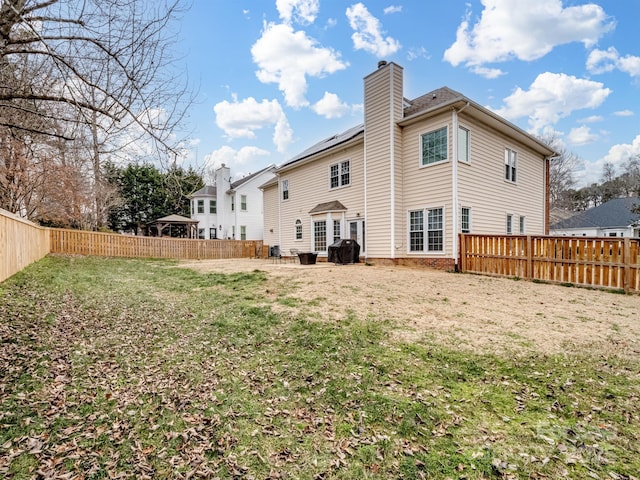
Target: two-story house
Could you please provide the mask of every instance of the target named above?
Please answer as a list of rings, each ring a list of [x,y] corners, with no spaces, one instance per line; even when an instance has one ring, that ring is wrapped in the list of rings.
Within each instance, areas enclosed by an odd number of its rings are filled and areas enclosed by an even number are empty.
[[[441,268],[457,268],[460,232],[492,234],[543,234],[548,232],[548,190],[549,158],[555,154],[548,146],[498,115],[446,86],[409,101],[403,95],[403,68],[395,63],[380,61],[377,70],[364,78],[364,123],[320,142],[276,168],[276,178],[262,186],[265,205],[264,242],[270,245],[279,245],[284,253],[293,248],[326,255],[329,245],[338,238],[354,238],[360,245],[362,255],[368,262],[429,265]]]
[[[190,195],[191,203],[191,218],[198,221],[198,238],[207,239],[261,240],[263,236],[263,196],[259,186],[274,177],[275,166],[271,165],[259,171],[232,182],[230,168],[223,164],[214,173],[214,185],[208,185]]]

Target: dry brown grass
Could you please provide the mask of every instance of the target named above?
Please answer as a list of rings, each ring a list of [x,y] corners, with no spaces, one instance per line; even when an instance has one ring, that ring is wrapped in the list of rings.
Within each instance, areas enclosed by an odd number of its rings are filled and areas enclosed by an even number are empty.
[[[418,341],[426,337],[448,345],[455,345],[475,351],[526,353],[537,351],[541,353],[582,352],[588,349],[593,353],[632,355],[640,354],[640,296],[624,295],[604,291],[520,281],[511,279],[452,273],[423,268],[355,265],[338,265],[323,263],[308,266],[291,263],[274,263],[268,260],[236,259],[182,262],[182,266],[205,272],[225,273],[258,270],[266,271],[271,281],[262,294],[283,299],[279,304],[281,311],[302,312],[308,315],[330,321],[339,321],[347,312],[362,318],[393,321],[397,325],[396,334],[407,341]]]

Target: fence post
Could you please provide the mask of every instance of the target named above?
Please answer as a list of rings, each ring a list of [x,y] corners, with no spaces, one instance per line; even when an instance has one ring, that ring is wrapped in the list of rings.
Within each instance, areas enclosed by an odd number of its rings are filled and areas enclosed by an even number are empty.
[[[526,240],[526,265],[525,280],[531,280],[532,278],[532,239],[531,235],[527,235]]]
[[[465,261],[466,257],[465,235],[466,234],[462,233],[458,236],[460,237],[459,244],[459,259],[458,263],[460,272],[464,272],[466,269]]]
[[[626,237],[624,238],[623,259],[624,268],[623,281],[623,288],[625,293],[629,293],[630,289],[631,277],[631,242],[630,238]]]

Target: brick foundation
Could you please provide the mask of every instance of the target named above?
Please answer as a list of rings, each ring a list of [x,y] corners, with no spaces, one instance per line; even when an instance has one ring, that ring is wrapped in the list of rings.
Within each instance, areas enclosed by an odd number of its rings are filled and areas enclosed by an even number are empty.
[[[395,265],[417,267],[427,267],[442,270],[454,270],[455,266],[455,262],[453,258],[399,258],[395,259],[383,258],[367,258],[365,262],[375,265],[384,265],[391,266]],[[365,260],[361,258],[361,262]]]

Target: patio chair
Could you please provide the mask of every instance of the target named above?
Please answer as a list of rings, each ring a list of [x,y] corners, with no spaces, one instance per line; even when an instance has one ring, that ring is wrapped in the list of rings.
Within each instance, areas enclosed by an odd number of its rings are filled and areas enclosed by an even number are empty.
[[[293,249],[290,249],[290,258],[293,263],[297,263],[298,261],[298,257],[299,249],[295,248],[291,248]]]

